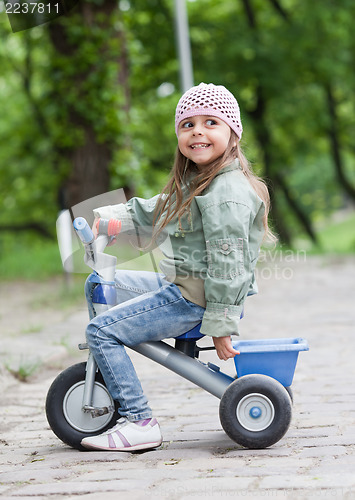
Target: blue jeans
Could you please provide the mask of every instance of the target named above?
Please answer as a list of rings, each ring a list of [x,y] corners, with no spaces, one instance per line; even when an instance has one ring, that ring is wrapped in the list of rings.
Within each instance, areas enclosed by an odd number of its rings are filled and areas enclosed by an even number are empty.
[[[152,417],[152,412],[133,365],[124,346],[134,346],[147,341],[157,341],[167,338],[177,337],[196,326],[202,319],[205,309],[185,299],[176,285],[167,281],[162,274],[150,272],[120,270],[116,272],[115,281],[118,305],[91,319],[86,331],[87,341],[105,381],[107,387],[111,395],[119,404],[119,414],[131,421],[135,421]],[[86,288],[90,317],[94,313],[91,302],[92,292],[95,285],[87,282]]]

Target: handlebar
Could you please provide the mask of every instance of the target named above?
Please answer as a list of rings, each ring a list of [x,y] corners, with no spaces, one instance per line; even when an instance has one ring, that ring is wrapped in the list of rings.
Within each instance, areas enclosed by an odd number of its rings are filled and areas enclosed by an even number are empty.
[[[116,257],[102,253],[109,242],[109,237],[106,235],[100,235],[95,239],[94,234],[85,218],[81,217],[76,217],[73,222],[73,226],[80,239],[84,245],[85,249],[85,255],[84,260],[86,264],[108,281],[114,281],[115,268],[117,261]]]
[[[74,219],[73,226],[80,239],[85,245],[93,243],[95,239],[92,231],[87,221],[82,217],[78,217]]]

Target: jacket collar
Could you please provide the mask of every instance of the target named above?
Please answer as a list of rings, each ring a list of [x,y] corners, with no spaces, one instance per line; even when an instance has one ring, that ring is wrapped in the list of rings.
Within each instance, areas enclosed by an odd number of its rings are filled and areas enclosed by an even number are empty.
[[[215,177],[233,170],[242,170],[242,168],[238,159],[234,159],[233,162],[228,165],[224,167],[217,173]],[[196,173],[197,172],[189,172],[186,179],[185,184],[185,188],[190,184],[191,180],[195,177]]]
[[[216,175],[217,176],[225,173],[231,171],[236,170],[240,170],[242,169],[240,163],[238,159],[235,159],[232,163],[226,166],[219,171]]]

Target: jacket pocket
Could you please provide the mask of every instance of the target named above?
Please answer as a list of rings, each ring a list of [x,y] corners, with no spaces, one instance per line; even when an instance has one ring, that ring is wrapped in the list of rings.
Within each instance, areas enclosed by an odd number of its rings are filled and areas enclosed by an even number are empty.
[[[243,275],[245,271],[244,266],[244,243],[242,238],[225,238],[216,240],[206,241],[208,272],[210,276],[214,278],[231,279]]]

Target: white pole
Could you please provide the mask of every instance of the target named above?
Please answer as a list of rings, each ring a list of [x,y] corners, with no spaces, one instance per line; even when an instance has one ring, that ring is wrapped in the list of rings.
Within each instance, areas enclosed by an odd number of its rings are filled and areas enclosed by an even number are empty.
[[[72,236],[73,229],[72,228],[72,222],[69,210],[62,210],[57,219],[56,226],[58,243],[62,262],[67,282],[69,283],[70,279],[70,274],[74,272],[73,255],[74,251],[73,247],[74,243]]]
[[[194,85],[193,76],[193,69],[191,51],[189,33],[189,29],[186,5],[185,0],[175,0],[175,12],[176,34],[180,67],[180,81],[182,92],[186,91]]]

